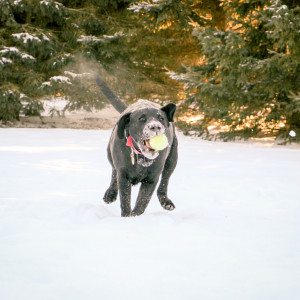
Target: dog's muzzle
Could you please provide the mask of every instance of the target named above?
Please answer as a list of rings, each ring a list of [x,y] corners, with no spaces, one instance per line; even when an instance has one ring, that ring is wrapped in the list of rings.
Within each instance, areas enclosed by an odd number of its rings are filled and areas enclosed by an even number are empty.
[[[165,128],[163,124],[158,121],[154,120],[153,120],[149,122],[148,122],[144,127],[141,140],[138,144],[138,146],[140,150],[145,157],[149,159],[155,159],[159,154],[159,152],[151,148],[149,141],[152,137],[166,133],[165,132]]]

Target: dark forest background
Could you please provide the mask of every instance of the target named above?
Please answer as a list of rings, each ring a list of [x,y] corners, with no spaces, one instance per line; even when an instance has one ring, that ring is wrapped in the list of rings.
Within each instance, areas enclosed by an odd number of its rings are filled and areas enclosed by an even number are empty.
[[[22,115],[39,115],[43,109],[42,98],[51,95],[69,99],[68,109],[87,109],[104,107],[107,103],[95,84],[94,75],[99,73],[117,94],[129,104],[140,98],[146,98],[163,104],[170,101],[178,103],[177,126],[185,132],[207,138],[218,137],[223,139],[273,136],[287,138],[291,130],[298,133],[294,140],[300,135],[300,10],[299,1],[264,1],[238,0],[224,1],[160,0],[144,1],[122,0],[68,0],[58,1],[14,0],[0,0],[0,121],[5,122],[17,119]]]

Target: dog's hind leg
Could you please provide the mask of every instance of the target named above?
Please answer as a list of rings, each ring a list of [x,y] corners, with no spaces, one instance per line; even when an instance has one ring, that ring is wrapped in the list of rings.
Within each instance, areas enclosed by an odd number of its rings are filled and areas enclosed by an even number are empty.
[[[114,202],[117,198],[118,192],[117,177],[117,173],[115,169],[113,168],[112,172],[111,181],[109,188],[107,189],[103,198],[104,202],[109,203],[107,204]]]
[[[157,190],[157,195],[159,200],[162,207],[167,210],[171,210],[175,209],[175,206],[172,201],[168,198],[167,193],[169,180],[176,166],[178,157],[177,149],[178,145],[178,142],[176,137],[174,137],[174,139],[171,150],[167,159],[166,160],[162,174],[160,184]]]

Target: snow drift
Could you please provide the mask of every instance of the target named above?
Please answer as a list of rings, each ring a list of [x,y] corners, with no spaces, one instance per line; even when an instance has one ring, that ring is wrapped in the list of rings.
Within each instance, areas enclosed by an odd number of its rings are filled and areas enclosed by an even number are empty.
[[[110,167],[106,158],[106,145],[111,131],[16,129],[0,129],[0,300],[55,299],[71,300],[82,299],[207,299],[300,299],[300,217],[300,184],[300,151],[296,149],[245,144],[208,142],[179,136],[179,164],[171,178],[169,195],[176,205],[175,211],[169,212],[162,209],[154,195],[144,215],[134,218],[120,218],[119,200],[110,205],[103,203],[102,197],[110,181]],[[137,187],[134,187],[132,197],[136,197]]]

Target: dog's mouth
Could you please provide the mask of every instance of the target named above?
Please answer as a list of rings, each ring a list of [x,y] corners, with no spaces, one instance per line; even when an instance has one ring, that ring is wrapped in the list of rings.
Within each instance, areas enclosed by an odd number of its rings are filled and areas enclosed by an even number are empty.
[[[145,157],[149,159],[153,159],[157,157],[159,155],[158,151],[154,150],[150,145],[149,139],[145,139],[138,143],[138,145],[140,150]]]
[[[148,138],[147,140],[143,140],[142,143],[145,150],[151,152],[155,152],[155,151],[152,147],[151,149],[150,141]]]

